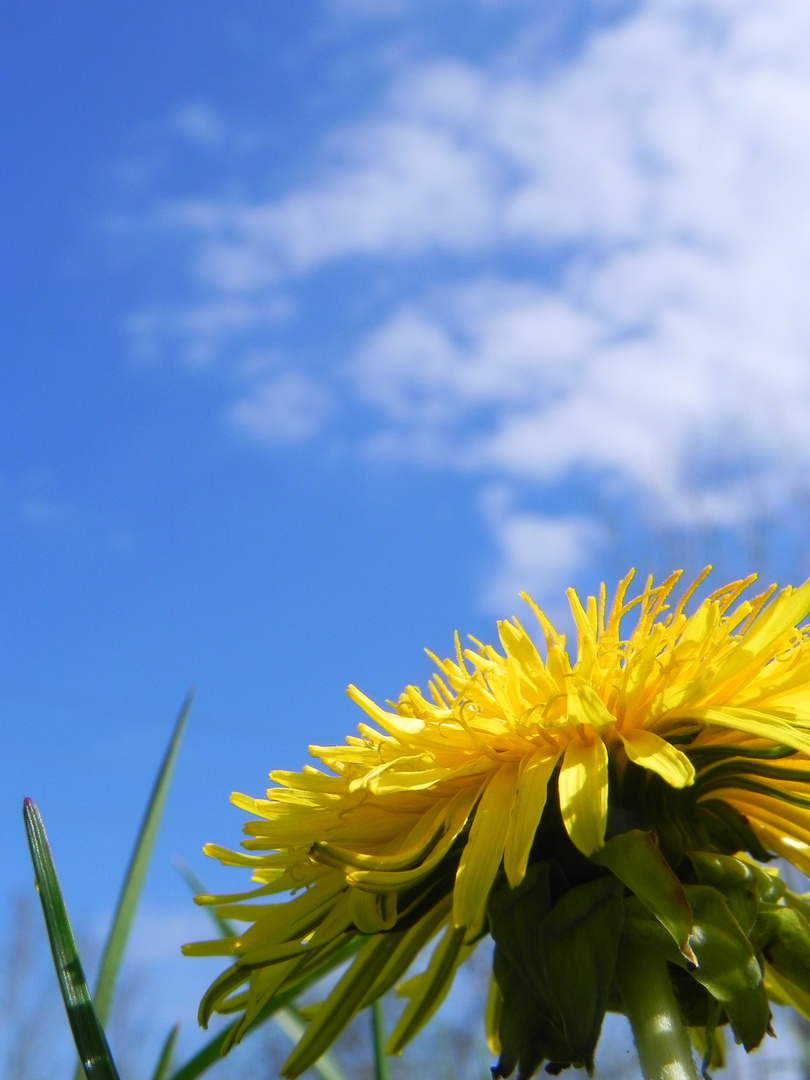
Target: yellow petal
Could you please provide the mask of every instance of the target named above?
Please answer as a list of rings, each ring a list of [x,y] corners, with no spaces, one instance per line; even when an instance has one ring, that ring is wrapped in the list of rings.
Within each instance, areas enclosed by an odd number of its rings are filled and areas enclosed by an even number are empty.
[[[573,843],[584,855],[589,856],[603,846],[607,820],[608,796],[608,752],[601,738],[596,737],[590,744],[573,737],[566,750],[558,782],[560,804],[563,821]]]
[[[447,812],[451,804],[451,798],[438,798],[436,803],[417,819],[410,831],[401,836],[373,853],[359,851],[322,841],[316,841],[310,850],[309,857],[319,862],[349,871],[353,868],[364,870],[389,871],[407,870],[423,862],[446,830]]]
[[[754,623],[751,629],[745,636],[745,648],[753,654],[766,650],[773,641],[796,626],[806,617],[810,608],[810,580],[798,588],[786,587]]]
[[[453,921],[456,927],[478,927],[483,919],[488,895],[502,858],[517,788],[518,765],[508,764],[499,767],[487,785],[476,810],[468,841],[463,851],[456,877],[454,892]]]
[[[548,750],[541,750],[534,753],[522,766],[505,845],[504,868],[510,885],[513,889],[523,880],[534,837],[546,803],[548,783],[560,754],[549,755]]]
[[[683,752],[654,733],[643,729],[636,729],[620,734],[628,757],[633,762],[656,773],[669,784],[677,789],[690,785],[694,782],[695,770],[690,760]]]
[[[805,753],[810,753],[810,734],[788,721],[763,709],[724,707],[717,708],[687,709],[682,712],[678,711],[677,719],[697,719],[708,725],[715,725],[763,738],[774,743],[783,743]]]
[[[394,736],[419,734],[425,726],[424,721],[418,718],[406,717],[384,710],[355,686],[351,684],[347,689],[347,695],[357,704],[384,730]]]
[[[445,822],[445,832],[428,857],[420,865],[404,871],[377,871],[351,870],[346,876],[347,883],[372,892],[398,891],[412,887],[431,873],[443,860],[464,828],[482,789],[482,785],[477,785],[461,790],[451,801],[448,807]]]
[[[349,912],[356,928],[362,934],[375,934],[383,930],[389,930],[395,925],[397,917],[397,897],[395,893],[378,894],[352,889],[349,894]]]
[[[597,662],[598,650],[597,627],[583,606],[575,589],[567,589],[567,595],[578,633],[578,647],[577,672],[581,677],[588,678],[591,674]]]
[[[524,678],[535,691],[539,690],[548,697],[555,692],[556,688],[534,643],[516,618],[513,624],[507,621],[499,622],[499,635],[507,655],[516,661]]]
[[[593,686],[581,680],[570,679],[568,683],[567,713],[569,721],[576,724],[594,728],[598,730],[603,729],[615,723],[616,717],[610,712]]]

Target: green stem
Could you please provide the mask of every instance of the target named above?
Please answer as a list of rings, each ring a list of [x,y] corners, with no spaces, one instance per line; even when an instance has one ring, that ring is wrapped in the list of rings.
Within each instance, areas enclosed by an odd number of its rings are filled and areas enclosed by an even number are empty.
[[[616,971],[617,982],[633,1032],[644,1080],[698,1080],[689,1030],[683,1023],[674,994],[665,961],[651,953],[637,948],[623,941],[619,953]]]

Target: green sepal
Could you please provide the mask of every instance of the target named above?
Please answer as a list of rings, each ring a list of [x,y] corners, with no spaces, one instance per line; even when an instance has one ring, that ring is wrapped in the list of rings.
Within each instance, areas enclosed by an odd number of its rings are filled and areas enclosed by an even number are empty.
[[[274,1014],[273,1019],[279,1029],[296,1044],[301,1039],[307,1028],[307,1024],[299,1010],[292,1006],[286,1006]],[[348,1080],[331,1051],[327,1051],[312,1065],[312,1073],[321,1080]]]
[[[763,886],[770,895],[774,892],[768,875],[751,864],[731,856],[705,852],[690,852],[689,856],[699,884],[713,887],[723,895],[731,912],[746,935],[750,934],[756,920],[759,909],[760,890]]]
[[[282,1067],[281,1075],[292,1080],[312,1066],[331,1045],[356,1014],[367,988],[380,974],[387,964],[401,934],[381,934],[369,939],[327,998],[319,1007],[315,1017],[292,1053]]]
[[[737,1038],[750,1050],[758,1044],[769,1029],[770,1014],[758,955],[734,917],[721,894],[710,886],[686,885],[685,889],[693,911],[694,931],[691,941],[698,960],[698,968],[688,964],[660,923],[633,896],[624,900],[624,935],[630,943],[667,961],[674,989],[684,1021],[690,1026],[710,1027],[715,1003],[723,1010],[716,1022],[722,1022],[724,1014],[731,1023]]]
[[[707,1037],[715,1027],[728,1018],[737,1039],[749,1050],[757,1046],[769,1030],[770,1013],[759,954],[738,923],[720,891],[705,885],[686,885],[685,891],[693,912],[694,928],[691,943],[698,961],[698,967],[689,964],[675,946],[671,936],[635,896],[624,900],[624,936],[633,946],[667,961],[671,979],[683,1020],[689,1026],[707,1028]]]
[[[218,1062],[238,1038],[252,1033],[284,1007],[298,998],[304,991],[354,956],[365,947],[368,939],[356,938],[345,943],[342,947],[314,966],[291,984],[268,999],[263,1005],[247,1032],[240,1032],[242,1022],[239,1018],[214,1036],[187,1061],[172,1074],[170,1080],[194,1080]]]
[[[300,1012],[291,1003],[279,1007],[269,1018],[295,1043],[299,1041],[306,1029],[306,1024],[301,1018]],[[327,1051],[312,1067],[313,1072],[323,1080],[346,1080],[345,1076],[331,1053]],[[195,895],[208,895],[209,891],[190,866],[178,858],[174,864]],[[207,905],[206,909],[210,919],[223,938],[236,937],[236,931],[233,923],[221,916],[216,908]],[[151,1080],[169,1080],[169,1068],[168,1063],[163,1072],[157,1072]],[[257,1013],[263,1015],[264,1000]],[[174,1029],[175,1039],[179,1031],[179,1025]],[[173,1050],[173,1043],[169,1052],[169,1061]]]
[[[789,893],[785,881],[776,873],[751,863],[749,865],[757,878],[759,899],[761,903],[776,903],[786,897],[788,902],[792,906]],[[810,912],[810,906],[800,903],[799,908]]]
[[[509,888],[505,878],[491,891],[487,911],[491,932],[496,944],[493,960],[493,974],[502,998],[499,1027],[500,1057],[492,1072],[494,1080],[509,1077],[518,1066],[518,1080],[531,1077],[546,1057],[564,1055],[566,1047],[548,1039],[552,1024],[549,1005],[544,996],[540,1002],[532,984],[537,962],[536,949],[530,950],[529,939],[534,943],[538,922],[550,912],[552,907],[552,877],[556,877],[559,885],[563,885],[561,872],[555,862],[545,861],[530,866],[520,885],[514,889]],[[525,962],[515,964],[510,957],[522,955]],[[542,981],[538,971],[537,982]]]
[[[593,1057],[600,1033],[611,987],[622,926],[622,889],[608,876],[580,886],[563,896],[539,927],[541,952],[564,1030],[575,1053],[571,1057],[584,1062],[590,1072],[593,1068]]]
[[[701,815],[695,813],[693,788],[674,790],[660,778],[648,772],[645,792],[650,814],[661,849],[670,863],[677,865],[684,852],[691,849],[701,849],[712,846]]]
[[[637,897],[629,896],[623,900],[623,935],[632,945],[656,954],[671,964],[686,968],[692,967],[679,949],[673,937],[660,921]]]
[[[799,911],[808,922],[810,922],[810,902],[807,894],[797,894],[783,887],[782,893],[773,901],[775,902],[783,897],[787,906]]]
[[[548,1052],[554,1054],[556,1047],[545,1045],[542,1035],[537,1000],[530,985],[508,959],[504,951],[496,946],[493,959],[493,974],[502,998],[498,1031],[501,1052],[497,1063],[492,1069],[493,1080],[501,1080],[510,1076],[518,1066],[518,1080],[526,1080],[534,1074],[545,1059]],[[560,1047],[558,1052],[562,1054],[565,1047]]]
[[[692,912],[683,887],[660,850],[654,833],[631,829],[608,840],[594,858],[604,865],[646,906],[668,931],[685,957],[695,963],[695,956],[689,944],[689,938],[692,931]]]
[[[702,885],[685,886],[688,899],[693,910],[695,929],[691,941],[698,959],[698,965],[692,976],[704,986],[725,1010],[737,1040],[749,1051],[759,1045],[770,1028],[770,1011],[763,978],[762,965],[754,948],[730,910],[723,896],[714,888]]]
[[[761,911],[756,923],[754,938],[756,944],[761,950],[766,961],[781,975],[804,991],[810,993],[810,926],[804,916],[796,908],[768,906]]]
[[[711,1026],[714,1017],[720,1014],[720,1006],[705,987],[693,977],[692,972],[670,963],[667,968],[683,1022],[688,1026],[704,1028]]]
[[[739,851],[744,851],[760,862],[772,861],[773,856],[762,844],[746,818],[730,804],[718,799],[708,799],[698,804],[699,816],[712,842],[711,847],[720,849],[731,855]]]
[[[718,1026],[721,1011],[719,1005],[712,999],[713,1005],[712,1012],[708,1023],[704,1026],[695,1025],[691,1027],[692,1040],[701,1057],[701,1070],[704,1080],[711,1080],[708,1068],[724,1068],[726,1063],[725,1044],[722,1030]]]
[[[427,1023],[442,1003],[452,984],[454,973],[471,951],[471,946],[464,944],[465,928],[449,926],[444,935],[434,950],[427,969],[398,987],[398,995],[410,998],[409,1002],[399,1019],[387,1043],[386,1052],[390,1055],[399,1055],[406,1045]]]
[[[693,864],[701,884],[711,885],[724,891],[725,887],[744,884],[751,880],[752,875],[756,883],[759,900],[765,903],[776,903],[786,895],[786,884],[776,872],[770,871],[747,859],[704,851],[689,851],[687,855]]]
[[[494,1075],[507,1076],[517,1062],[520,1078],[528,1077],[545,1057],[554,1066],[585,1066],[590,1072],[611,988],[622,925],[622,885],[609,874],[565,892],[550,911],[552,866],[543,862],[531,868],[523,884],[513,891],[503,886],[492,893],[488,912],[491,932],[496,944],[494,972],[504,1000],[500,1034],[503,1053]]]

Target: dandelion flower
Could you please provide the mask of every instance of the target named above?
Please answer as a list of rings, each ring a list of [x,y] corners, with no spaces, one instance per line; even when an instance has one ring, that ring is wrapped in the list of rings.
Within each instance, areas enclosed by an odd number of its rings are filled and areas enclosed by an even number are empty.
[[[214,1011],[238,1015],[229,1042],[239,1039],[281,994],[292,993],[355,952],[283,1069],[293,1078],[317,1060],[356,1013],[395,986],[408,1001],[387,1047],[397,1054],[434,1014],[463,962],[487,932],[495,939],[494,975],[487,1020],[490,1045],[500,1056],[493,1075],[529,1077],[545,1059],[553,1072],[572,1064],[590,1068],[606,1008],[628,1013],[639,1040],[647,991],[639,993],[640,968],[663,972],[658,981],[708,1060],[720,1060],[719,1029],[726,1023],[749,1050],[770,1030],[769,998],[807,1011],[810,1000],[810,933],[806,905],[760,864],[777,855],[810,873],[810,638],[801,625],[810,610],[810,584],[746,598],[753,576],[690,603],[708,571],[675,600],[680,572],[628,599],[632,573],[621,582],[609,606],[605,587],[584,605],[572,589],[568,594],[577,634],[576,654],[526,594],[546,645],[542,653],[518,618],[499,623],[500,649],[480,643],[440,661],[427,693],[409,685],[396,704],[384,709],[352,685],[347,692],[369,718],[341,747],[310,747],[322,767],[275,773],[266,800],[234,794],[233,803],[250,814],[242,853],[209,845],[205,851],[227,865],[249,867],[258,887],[246,894],[197,898],[226,918],[250,924],[240,935],[185,947],[190,955],[230,955],[234,963],[210,988],[200,1008],[204,1024]],[[401,983],[413,960],[440,934],[425,971]]]

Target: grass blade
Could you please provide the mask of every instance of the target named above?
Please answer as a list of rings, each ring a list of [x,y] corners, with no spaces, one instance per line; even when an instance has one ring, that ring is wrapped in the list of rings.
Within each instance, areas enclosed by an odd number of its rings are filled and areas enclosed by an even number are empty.
[[[389,1062],[385,1050],[387,1040],[383,1004],[382,999],[376,999],[371,1006],[371,1021],[374,1051],[375,1073],[375,1080],[390,1080],[390,1073]]]
[[[169,1075],[180,1031],[180,1025],[176,1024],[171,1030],[165,1042],[160,1055],[154,1072],[152,1076],[152,1080],[168,1080]]]
[[[187,696],[180,711],[171,740],[157,776],[125,878],[109,935],[103,952],[93,999],[97,1015],[103,1024],[109,1019],[117,980],[128,938],[155,844],[186,722],[194,696],[193,689]]]
[[[39,810],[30,798],[24,801],[24,817],[27,835],[54,961],[68,1018],[84,1073],[88,1080],[120,1080],[101,1024],[93,1007],[44,826]]]

